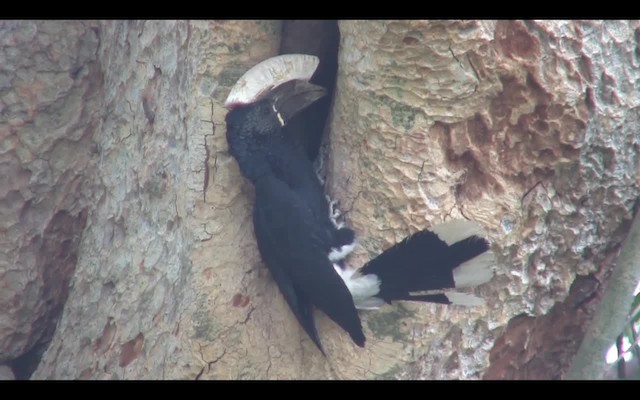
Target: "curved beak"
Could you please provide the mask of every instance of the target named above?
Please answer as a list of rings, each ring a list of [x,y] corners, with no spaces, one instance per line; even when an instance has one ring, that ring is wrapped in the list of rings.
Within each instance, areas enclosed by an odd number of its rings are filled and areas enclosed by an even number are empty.
[[[317,68],[319,63],[318,57],[310,55],[300,54],[286,54],[269,58],[259,63],[247,71],[233,86],[225,102],[226,108],[231,108],[237,105],[249,104],[259,100],[263,95],[284,83],[293,80],[301,80],[306,81],[310,80]]]
[[[278,113],[281,118],[281,122],[283,126],[289,121],[298,113],[327,94],[327,90],[321,86],[313,84],[305,80],[292,80],[282,84],[271,90],[266,97],[273,100],[274,110]]]

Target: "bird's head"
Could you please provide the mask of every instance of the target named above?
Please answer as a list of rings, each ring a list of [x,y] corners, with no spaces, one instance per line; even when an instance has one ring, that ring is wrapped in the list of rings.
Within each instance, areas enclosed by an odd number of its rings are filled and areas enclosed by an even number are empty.
[[[317,67],[319,60],[314,56],[298,54],[288,54],[270,58],[258,64],[245,73],[235,84],[225,102],[225,107],[230,110],[226,118],[228,130],[239,130],[241,125],[242,131],[260,135],[276,131],[288,123],[293,116],[326,94],[326,90],[322,87],[309,82]]]

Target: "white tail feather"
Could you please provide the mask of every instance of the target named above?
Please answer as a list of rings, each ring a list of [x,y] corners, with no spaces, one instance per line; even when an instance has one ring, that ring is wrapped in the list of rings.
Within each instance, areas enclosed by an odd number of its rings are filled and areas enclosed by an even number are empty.
[[[329,254],[329,259],[331,262],[335,262],[343,259],[353,251],[357,243],[353,242],[352,243],[344,245],[338,248],[332,248]]]
[[[356,302],[354,302],[356,309],[361,310],[376,310],[378,309],[385,304],[386,304],[384,300],[380,298],[376,297],[372,297],[367,299],[366,299]]]
[[[491,268],[495,263],[495,254],[489,250],[463,263],[452,271],[455,285],[456,288],[473,287],[487,282],[492,279],[493,273]]]
[[[342,279],[353,297],[354,303],[357,308],[359,304],[364,304],[366,308],[374,306],[367,305],[371,301],[376,302],[374,296],[380,292],[380,285],[381,283],[377,275],[373,274],[361,275],[358,270],[347,267],[348,268],[342,269],[338,264],[333,264],[335,270]]]
[[[482,237],[483,235],[481,228],[477,223],[462,219],[448,222],[436,225],[430,228],[431,231],[435,233],[438,237],[449,245],[451,245],[457,242],[472,236],[477,236]]]
[[[464,306],[483,306],[486,304],[484,300],[474,295],[463,293],[451,292],[444,293],[447,298],[452,304]]]

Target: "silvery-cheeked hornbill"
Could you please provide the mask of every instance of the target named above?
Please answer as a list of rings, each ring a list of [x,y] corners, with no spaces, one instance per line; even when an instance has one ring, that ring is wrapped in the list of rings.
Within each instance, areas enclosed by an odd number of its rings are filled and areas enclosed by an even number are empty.
[[[472,295],[444,290],[479,285],[491,279],[494,256],[476,224],[465,220],[449,222],[412,235],[388,249],[358,269],[344,266],[342,261],[355,246],[354,232],[336,223],[323,187],[311,162],[296,140],[288,136],[296,132],[284,132],[283,128],[291,118],[325,94],[325,89],[309,82],[318,64],[318,58],[308,55],[290,54],[273,57],[258,64],[243,75],[232,89],[225,103],[229,111],[226,117],[229,152],[236,160],[242,173],[255,186],[255,200],[253,214],[254,231],[261,256],[295,316],[319,349],[323,352],[313,316],[313,306],[319,308],[348,333],[358,346],[364,347],[365,339],[357,309],[376,309],[395,300],[411,300],[446,304],[483,305],[482,299]]]

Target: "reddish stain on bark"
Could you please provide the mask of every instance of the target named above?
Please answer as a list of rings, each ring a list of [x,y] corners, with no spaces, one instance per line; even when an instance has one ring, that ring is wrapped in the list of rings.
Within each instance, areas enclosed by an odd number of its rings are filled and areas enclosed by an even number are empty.
[[[94,352],[98,354],[103,354],[107,352],[111,345],[115,336],[116,330],[116,326],[112,319],[110,319],[105,325],[102,333],[100,337],[95,341],[94,348]]]
[[[232,301],[232,305],[235,307],[245,307],[249,304],[250,300],[250,297],[238,293],[233,296]]]
[[[128,365],[138,357],[142,350],[144,342],[144,335],[140,332],[135,338],[127,342],[121,346],[120,358],[119,367],[125,367]]]
[[[571,288],[569,295],[565,301],[557,304],[545,315],[535,317],[522,315],[512,318],[501,337],[497,339],[490,354],[490,365],[482,378],[490,380],[560,379],[570,366],[573,358],[578,349],[602,292],[600,281],[593,276],[577,277]]]
[[[407,36],[403,38],[403,43],[407,45],[414,45],[419,43],[419,39],[416,38],[411,36]]]
[[[537,38],[530,33],[525,24],[521,21],[499,21],[496,25],[496,32],[495,36],[500,47],[507,56],[530,60],[537,58],[540,54],[540,44]]]

